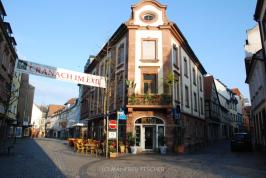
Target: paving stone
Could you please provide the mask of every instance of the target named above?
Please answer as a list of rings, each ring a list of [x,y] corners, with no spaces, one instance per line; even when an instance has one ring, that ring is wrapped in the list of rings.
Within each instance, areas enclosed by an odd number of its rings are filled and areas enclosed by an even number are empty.
[[[119,177],[124,178],[133,178],[137,177],[144,178],[146,177],[151,178],[188,178],[207,178],[220,178],[224,177],[229,178],[242,178],[246,177],[255,178],[266,178],[266,159],[262,154],[255,152],[252,153],[248,152],[232,153],[229,148],[229,141],[222,141],[202,150],[192,154],[177,155],[173,154],[162,155],[156,154],[148,154],[134,155],[128,154],[113,160],[108,159],[98,156],[87,156],[74,152],[72,148],[68,146],[66,141],[53,139],[41,138],[39,139],[24,139],[18,140],[15,146],[14,154],[9,156],[0,155],[0,177],[3,178],[50,178],[48,177],[57,178],[88,178],[86,177],[95,178],[115,178]]]

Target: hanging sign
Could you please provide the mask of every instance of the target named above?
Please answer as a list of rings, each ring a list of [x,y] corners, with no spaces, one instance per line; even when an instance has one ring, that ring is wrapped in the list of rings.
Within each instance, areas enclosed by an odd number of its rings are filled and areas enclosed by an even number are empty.
[[[118,119],[121,120],[126,120],[127,118],[127,117],[124,112],[125,111],[119,111],[118,113],[117,111]]]
[[[72,82],[84,85],[87,85],[97,87],[106,88],[106,86],[105,77],[98,76],[89,74],[72,71],[65,69],[58,68],[40,64],[23,60],[18,59],[16,63],[16,71],[18,71],[24,73],[32,74],[36,75],[55,79],[59,80]]]
[[[179,120],[180,118],[181,112],[180,107],[178,104],[176,107],[172,109],[173,119],[175,120]]]

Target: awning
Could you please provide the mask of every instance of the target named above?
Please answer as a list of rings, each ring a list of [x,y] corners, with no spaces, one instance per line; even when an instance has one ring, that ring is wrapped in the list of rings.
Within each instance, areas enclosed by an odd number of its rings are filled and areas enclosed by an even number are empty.
[[[75,123],[77,124],[73,124],[72,127],[84,127],[86,125],[83,123]]]

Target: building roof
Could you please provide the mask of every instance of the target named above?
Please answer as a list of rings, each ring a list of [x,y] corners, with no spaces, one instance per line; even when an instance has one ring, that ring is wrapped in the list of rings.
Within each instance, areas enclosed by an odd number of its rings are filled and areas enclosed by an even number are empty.
[[[49,105],[48,108],[48,116],[50,116],[57,112],[58,111],[62,110],[66,107],[65,106],[59,105]]]
[[[197,57],[187,41],[185,37],[182,33],[181,31],[176,24],[177,23],[171,22],[171,27],[172,25],[174,29],[177,30],[179,36],[180,34],[182,41],[180,41],[181,44],[191,58],[195,63],[195,64],[204,75],[207,74],[206,70],[204,68]]]
[[[0,1],[0,13],[4,16],[6,16],[7,15],[5,11],[4,7],[2,3],[2,1]]]
[[[77,98],[72,98],[68,100],[65,104],[66,106],[67,104],[74,105],[76,102]]]
[[[15,49],[14,46],[15,44],[16,46],[16,42],[14,37],[13,39],[11,38],[12,30],[11,26],[8,22],[4,22],[4,20],[2,16],[1,19],[0,28],[2,29],[3,35],[4,35],[9,47],[9,49],[10,49],[12,53],[16,60],[17,56],[17,54]],[[6,14],[2,3],[1,0],[0,1],[0,15],[5,16],[6,16]]]
[[[255,12],[254,16],[254,20],[258,21],[259,20],[263,5],[264,0],[257,0],[257,3]]]
[[[232,88],[231,90],[235,95],[240,96],[241,94],[240,90],[237,88]]]
[[[17,45],[16,41],[14,37],[10,37],[11,42],[15,47]]]
[[[12,34],[13,33],[10,23],[6,22],[3,22],[6,29],[9,34]]]
[[[247,73],[245,82],[248,83],[249,83],[249,79],[251,75],[252,71],[252,69],[254,66],[256,60],[260,60],[264,62],[265,64],[266,62],[263,58],[263,51],[262,49],[260,50],[255,54],[253,55],[251,59],[247,60],[246,61],[246,73]]]
[[[219,104],[220,105],[221,105],[219,97],[218,90],[217,90],[214,78],[212,75],[207,75],[209,76],[205,76],[204,79],[204,96],[206,100],[211,100],[213,92],[212,91],[214,86],[215,91]]]
[[[95,58],[85,70],[84,73],[88,72],[96,66],[99,61],[100,61],[102,57],[106,55],[111,48],[114,43],[119,39],[120,39],[122,35],[126,33],[128,31],[127,27],[125,23],[122,23],[119,27],[111,37],[105,44],[104,46],[101,50],[95,57]]]

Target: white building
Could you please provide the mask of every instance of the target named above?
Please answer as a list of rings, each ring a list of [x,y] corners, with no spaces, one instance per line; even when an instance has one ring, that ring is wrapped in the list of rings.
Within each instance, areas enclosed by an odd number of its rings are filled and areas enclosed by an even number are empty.
[[[31,121],[30,125],[32,125],[32,136],[44,136],[45,117],[44,113],[38,105],[34,103],[32,107],[32,110]]]
[[[262,48],[260,33],[259,25],[257,24],[256,26],[248,30],[247,31],[247,37],[246,44],[244,46],[246,57],[251,57]]]
[[[237,118],[237,100],[235,96],[231,90],[223,83],[219,80],[215,79],[215,84],[217,89],[220,102],[221,106],[222,126],[221,130],[222,132],[222,136],[229,137],[233,134],[233,133],[238,131]]]
[[[266,2],[263,0],[258,0],[254,17],[254,19],[258,22],[259,28],[257,26],[251,30],[247,31],[247,37],[245,51],[250,54],[246,56],[245,60],[246,68],[246,81],[249,85],[250,93],[251,105],[251,112],[254,123],[255,139],[255,143],[256,147],[265,151],[266,151],[266,53],[265,49],[266,45]]]
[[[233,88],[232,91],[234,93],[237,100],[238,101],[237,106],[237,119],[238,127],[239,131],[246,131],[246,128],[244,128],[244,116],[246,113],[245,114],[245,109],[247,102],[247,98],[245,98],[245,97],[238,88]]]
[[[73,105],[69,108],[68,119],[67,127],[68,131],[68,137],[72,137],[76,138],[81,137],[86,137],[87,135],[87,120],[80,120],[81,114],[81,108],[83,89],[84,85],[80,85],[79,88],[79,98],[77,99],[76,100],[75,104]],[[91,57],[90,56],[90,61],[87,61],[90,63],[95,58]]]
[[[77,98],[72,98],[67,101],[64,105],[65,106],[59,106],[51,105],[50,110],[54,110],[54,112],[50,113],[47,118],[46,123],[46,129],[48,133],[48,137],[52,137],[64,139],[70,137],[77,137],[81,136],[80,131],[80,126],[82,126],[80,122],[79,124],[80,112],[80,101],[79,103]]]
[[[60,128],[59,125],[59,114],[64,110],[65,106],[61,105],[50,105],[49,104],[47,114],[48,112],[45,122],[45,136],[48,137],[52,137],[56,138],[59,137],[59,133],[58,132]]]

